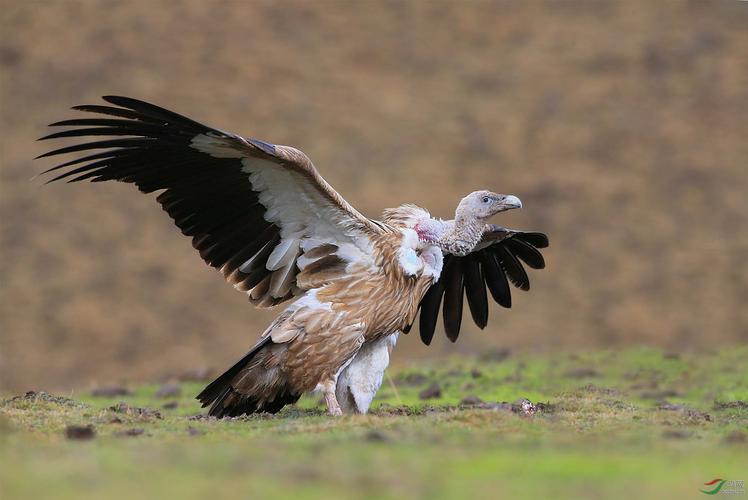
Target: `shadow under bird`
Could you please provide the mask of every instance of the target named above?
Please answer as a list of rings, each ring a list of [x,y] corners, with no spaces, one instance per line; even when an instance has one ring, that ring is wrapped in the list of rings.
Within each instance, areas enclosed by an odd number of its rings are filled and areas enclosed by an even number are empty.
[[[421,340],[428,346],[432,339],[441,308],[446,335],[453,343],[459,335],[465,297],[474,322],[483,329],[488,321],[488,293],[500,306],[511,307],[510,283],[523,290],[529,290],[529,280],[523,264],[538,270],[546,265],[538,249],[549,246],[546,234],[507,229],[487,222],[493,215],[523,206],[517,197],[483,190],[470,193],[458,203],[453,221],[433,218],[427,210],[410,204],[384,210],[381,220],[366,218],[348,203],[323,179],[307,156],[297,149],[223,132],[157,106],[131,98],[106,95],[107,105],[83,105],[72,108],[99,116],[52,123],[64,129],[41,139],[105,136],[109,138],[56,149],[38,158],[94,150],[43,172],[55,175],[50,181],[119,181],[135,184],[142,193],[160,192],[156,199],[209,265],[219,270],[236,289],[246,293],[253,304],[264,308],[289,303],[249,351],[196,397],[216,417],[278,411],[308,391],[321,390],[330,414],[366,413],[379,386],[400,331],[407,334],[418,317]]]

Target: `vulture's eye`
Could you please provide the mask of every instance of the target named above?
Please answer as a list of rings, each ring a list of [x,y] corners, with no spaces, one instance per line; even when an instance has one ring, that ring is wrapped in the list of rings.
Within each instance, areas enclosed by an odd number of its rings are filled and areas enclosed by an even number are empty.
[[[490,198],[488,197],[483,197],[482,200],[483,203],[488,203],[490,200]]]

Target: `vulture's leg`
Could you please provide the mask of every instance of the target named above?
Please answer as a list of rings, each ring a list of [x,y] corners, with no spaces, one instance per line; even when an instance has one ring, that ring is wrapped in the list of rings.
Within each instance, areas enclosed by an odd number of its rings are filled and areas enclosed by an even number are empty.
[[[343,414],[342,410],[339,404],[335,394],[336,388],[336,383],[334,379],[329,379],[321,383],[323,390],[324,397],[328,410],[329,414],[333,416],[342,416]]]
[[[339,375],[336,386],[336,395],[344,414],[359,413],[367,413],[374,397],[382,383],[385,371],[389,363],[391,352],[397,340],[399,331],[378,340],[364,344],[347,367]]]

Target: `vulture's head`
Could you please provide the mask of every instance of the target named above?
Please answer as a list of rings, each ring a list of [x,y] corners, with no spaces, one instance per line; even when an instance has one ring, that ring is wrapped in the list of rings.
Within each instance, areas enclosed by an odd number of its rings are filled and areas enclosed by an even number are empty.
[[[507,195],[499,194],[484,190],[472,192],[462,199],[457,208],[456,213],[456,218],[466,218],[482,220],[486,220],[495,215],[501,212],[517,208],[521,208],[522,204],[519,198],[513,195]]]
[[[415,225],[414,229],[418,235],[420,242],[427,245],[436,245],[445,253],[463,256],[472,251],[481,240],[489,218],[501,212],[522,207],[522,203],[516,196],[499,194],[484,190],[474,192],[463,198],[456,209],[454,221],[445,221],[434,219],[426,214],[426,217]]]

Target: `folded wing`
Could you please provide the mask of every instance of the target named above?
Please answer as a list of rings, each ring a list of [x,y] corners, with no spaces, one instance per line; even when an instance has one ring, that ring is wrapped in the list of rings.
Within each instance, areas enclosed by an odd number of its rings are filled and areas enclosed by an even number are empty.
[[[530,287],[529,279],[522,263],[534,269],[543,269],[546,265],[539,249],[548,247],[548,238],[544,233],[515,231],[497,226],[491,226],[484,234],[481,242],[472,253],[465,256],[445,255],[443,268],[439,281],[430,288],[420,303],[419,329],[422,341],[427,345],[431,344],[441,308],[445,333],[452,342],[456,341],[459,335],[462,320],[464,299],[467,298],[468,307],[475,323],[482,329],[488,324],[488,294],[496,302],[506,308],[511,307],[510,282],[519,289],[527,291]]]
[[[127,97],[107,96],[103,99],[112,105],[85,105],[72,108],[104,116],[60,121],[50,126],[68,128],[41,139],[106,136],[110,138],[65,147],[43,154],[39,158],[69,153],[88,153],[45,171],[56,175],[49,182],[64,180],[71,182],[86,180],[94,182],[113,180],[135,184],[144,193],[160,191],[157,200],[184,234],[191,237],[193,245],[207,264],[218,269],[237,289],[247,292],[251,301],[260,306],[271,306],[289,299],[304,289],[321,273],[330,280],[350,262],[370,260],[371,236],[384,230],[382,226],[366,218],[353,208],[322,178],[306,155],[299,150],[217,130],[157,106]]]

